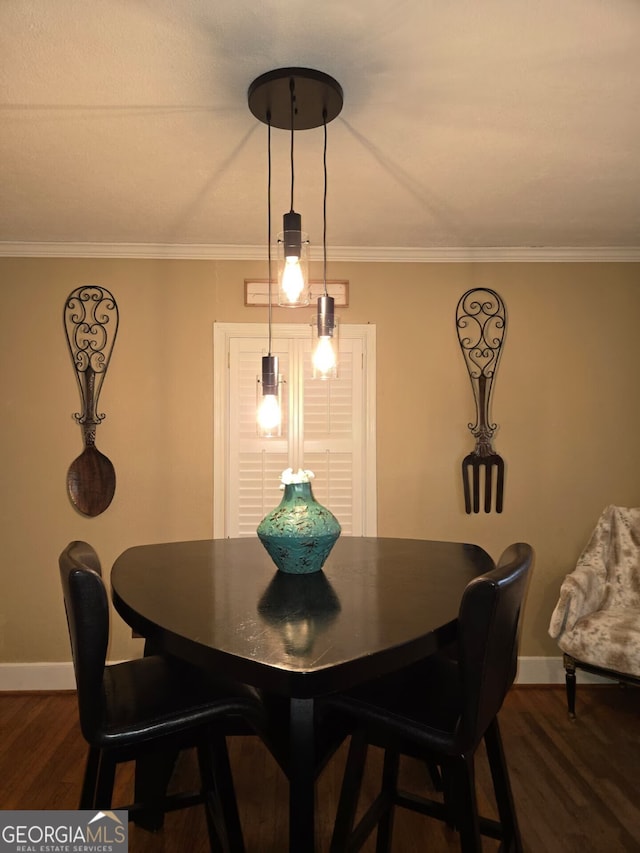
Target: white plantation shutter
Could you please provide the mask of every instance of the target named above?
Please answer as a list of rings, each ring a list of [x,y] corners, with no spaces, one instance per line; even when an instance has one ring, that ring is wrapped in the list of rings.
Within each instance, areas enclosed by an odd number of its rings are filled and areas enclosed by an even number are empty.
[[[254,535],[257,525],[266,512],[280,501],[279,479],[282,471],[288,467],[288,438],[287,385],[283,388],[283,437],[266,439],[258,436],[256,430],[256,387],[261,368],[261,357],[267,354],[264,340],[247,338],[232,338],[229,343],[228,367],[229,371],[229,473],[227,485],[227,512],[228,536]],[[279,370],[284,376],[289,372],[288,342],[279,343],[273,342],[272,353],[279,356]]]
[[[283,391],[283,435],[278,438],[260,438],[256,431],[256,381],[267,345],[266,326],[214,324],[214,355],[217,365],[226,364],[226,371],[215,369],[214,458],[214,536],[253,536],[260,521],[281,499],[280,474],[287,467],[312,469],[316,475],[312,485],[315,498],[332,511],[340,521],[344,535],[375,535],[375,338],[372,326],[341,327],[339,379],[326,381],[313,380],[311,369],[311,338],[308,325],[278,325],[273,327],[272,350],[280,359],[279,369],[285,381]]]
[[[359,447],[362,430],[362,344],[360,340],[349,339],[340,341],[339,377],[334,380],[312,380],[311,341],[305,342],[303,349],[303,386],[302,393],[304,415],[301,430],[303,466],[315,472],[312,488],[316,499],[331,510],[339,520],[344,535],[352,535],[355,529],[360,536],[361,521],[360,502],[354,498],[354,484],[360,482],[362,476]]]

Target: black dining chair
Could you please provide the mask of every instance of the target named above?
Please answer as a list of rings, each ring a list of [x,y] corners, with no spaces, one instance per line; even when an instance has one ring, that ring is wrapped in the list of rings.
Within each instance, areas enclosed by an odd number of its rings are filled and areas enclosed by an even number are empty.
[[[383,677],[351,691],[327,697],[323,713],[328,718],[335,714],[348,720],[352,735],[339,801],[331,847],[332,853],[358,851],[376,826],[377,830],[377,853],[390,853],[394,807],[400,806],[444,821],[459,830],[461,851],[481,851],[481,833],[502,840],[501,851],[522,851],[522,846],[497,716],[516,674],[519,630],[527,581],[534,556],[530,545],[520,543],[507,547],[495,569],[472,580],[465,588],[459,610],[456,655],[438,653],[391,676]],[[399,762],[401,754],[417,758],[441,768],[444,797],[439,801],[398,789]],[[484,738],[500,821],[478,816],[474,775],[474,754]],[[385,748],[381,791],[355,826],[355,817],[369,744]]]
[[[217,678],[182,661],[158,654],[106,666],[109,625],[108,599],[97,554],[87,542],[73,541],[60,554],[59,564],[75,674],[81,731],[89,746],[79,809],[111,809],[117,763],[141,759],[154,761],[165,753],[172,756],[182,749],[196,747],[201,778],[201,791],[175,795],[155,794],[153,801],[128,805],[130,820],[142,809],[160,813],[201,803],[205,805],[211,850],[242,853],[244,846],[225,738],[226,733],[261,733],[265,723],[264,707],[256,691],[248,686]]]

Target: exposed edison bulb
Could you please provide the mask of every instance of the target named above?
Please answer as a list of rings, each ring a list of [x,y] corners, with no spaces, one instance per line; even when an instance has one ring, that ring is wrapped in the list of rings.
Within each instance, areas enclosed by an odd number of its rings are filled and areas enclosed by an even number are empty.
[[[260,428],[264,433],[268,433],[277,430],[281,422],[281,413],[279,401],[277,396],[273,394],[267,394],[263,396],[258,408],[257,417],[258,424]]]
[[[281,286],[289,301],[294,303],[298,302],[305,285],[303,273],[300,264],[299,256],[291,256],[285,258],[285,263],[282,275],[282,282]]]
[[[332,338],[328,336],[320,336],[312,358],[314,368],[319,373],[321,377],[325,377],[336,367],[336,356]]]

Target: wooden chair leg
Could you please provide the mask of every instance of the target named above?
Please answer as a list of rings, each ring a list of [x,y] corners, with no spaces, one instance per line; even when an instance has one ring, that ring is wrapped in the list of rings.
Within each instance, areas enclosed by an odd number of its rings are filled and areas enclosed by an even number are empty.
[[[107,810],[111,808],[115,777],[116,763],[112,757],[107,751],[101,751],[98,774],[96,785],[94,807],[103,810]]]
[[[96,795],[97,782],[100,764],[101,752],[97,747],[90,746],[88,750],[79,806],[80,810],[90,810],[94,808]]]
[[[394,804],[398,789],[398,780],[400,757],[398,753],[385,749],[382,783],[382,794],[389,806],[383,812],[378,825],[376,847],[376,853],[391,853],[391,846],[395,808]]]
[[[449,767],[445,763],[440,769],[442,781],[442,791],[445,810],[445,822],[448,828],[452,830],[457,830],[455,807],[455,801],[452,775]]]
[[[436,763],[429,759],[424,762],[434,790],[440,792],[443,790],[443,784],[442,775],[440,769]]]
[[[157,831],[161,829],[164,823],[164,799],[179,756],[179,750],[175,749],[146,754],[136,761],[135,780],[135,803],[144,806],[133,814],[132,820],[136,825],[149,831]]]
[[[460,848],[463,853],[481,853],[482,849],[476,797],[474,763],[473,756],[465,756],[454,761],[452,766],[456,815],[456,823],[459,829],[460,837]]]
[[[575,719],[576,681],[576,669],[574,660],[569,656],[565,654],[563,660],[565,671],[566,692],[568,705],[568,711],[570,719]]]
[[[360,794],[368,749],[368,745],[364,736],[357,732],[352,735],[340,793],[330,849],[331,853],[340,853],[347,849],[348,840],[353,830],[354,822]]]
[[[197,750],[201,781],[202,792],[208,831],[210,848],[211,853],[226,853],[221,836],[224,832],[224,816],[222,812],[212,765],[212,757],[208,744],[202,744]],[[224,840],[227,843],[226,836]]]
[[[245,853],[245,848],[225,736],[217,733],[210,734],[208,740],[197,748],[211,842],[212,851],[222,849],[231,853]],[[220,849],[220,839],[223,845]]]
[[[485,744],[492,777],[503,837],[502,849],[507,853],[522,853],[522,843],[511,785],[497,717],[490,725],[485,734]]]

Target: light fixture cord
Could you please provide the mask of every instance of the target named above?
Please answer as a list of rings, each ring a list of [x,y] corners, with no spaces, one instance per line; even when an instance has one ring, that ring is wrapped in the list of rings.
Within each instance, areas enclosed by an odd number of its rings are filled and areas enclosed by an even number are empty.
[[[323,111],[324,144],[323,149],[324,190],[323,195],[323,268],[324,290],[324,295],[328,296],[327,283],[327,245],[326,236],[327,214],[327,182],[328,184],[327,171],[327,113],[326,108]]]
[[[294,207],[294,118],[295,86],[295,78],[291,77],[289,82],[290,94],[290,124],[291,128],[290,151],[291,186],[290,209],[293,213]]]
[[[267,111],[268,138],[268,221],[268,355],[271,356],[272,338],[272,264],[271,233],[272,228],[271,219],[271,180],[272,176],[271,153],[271,112]]]

